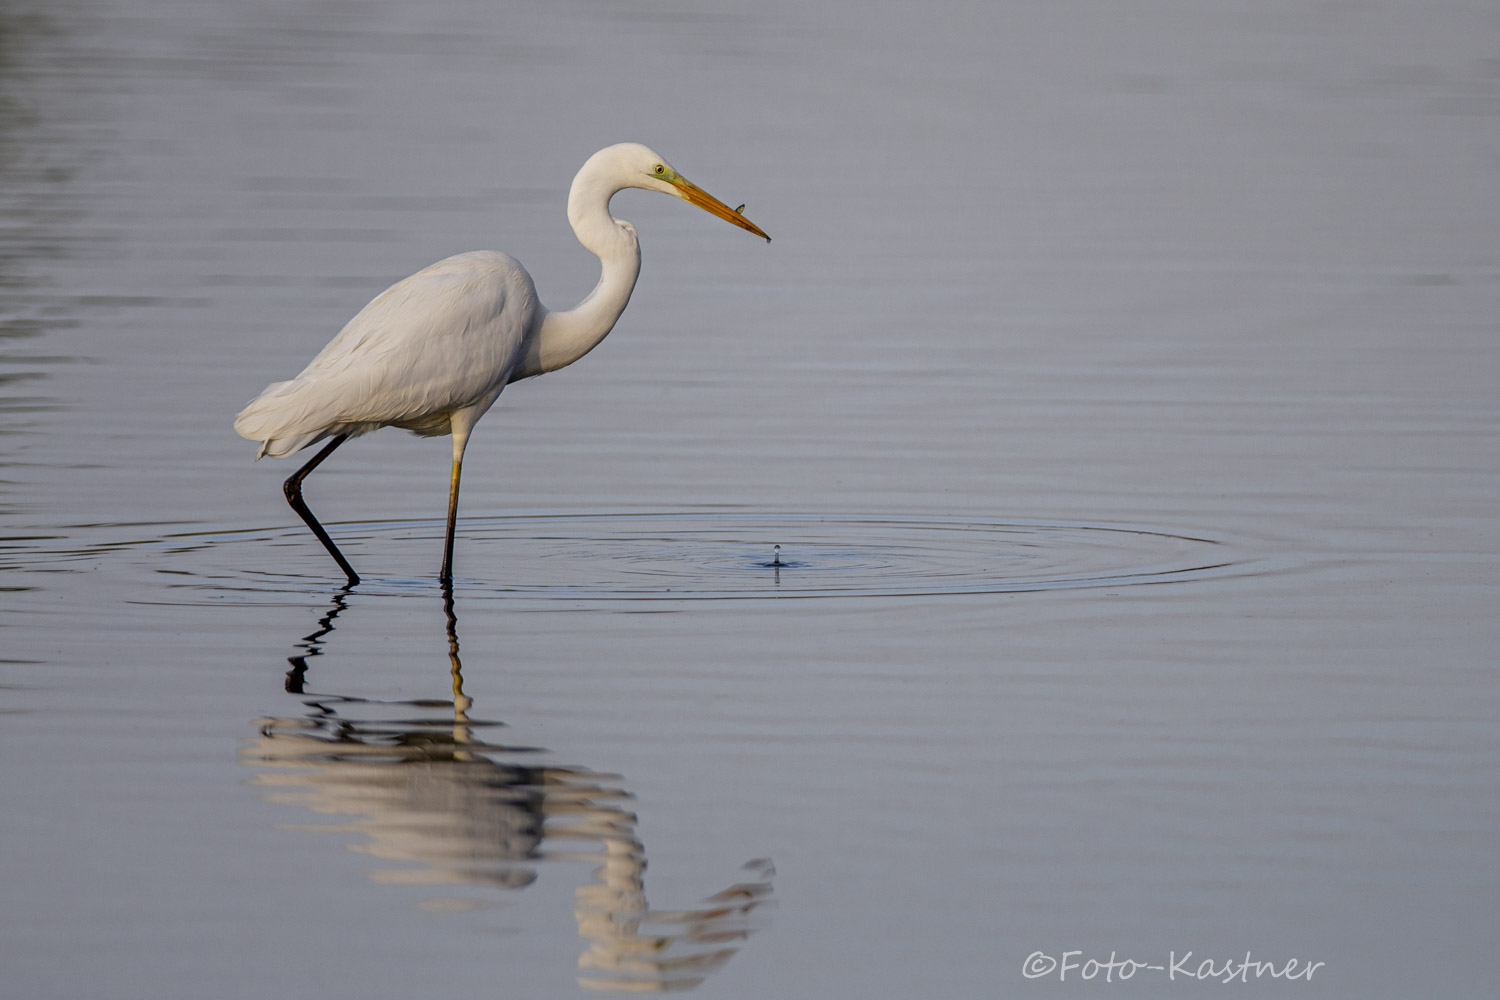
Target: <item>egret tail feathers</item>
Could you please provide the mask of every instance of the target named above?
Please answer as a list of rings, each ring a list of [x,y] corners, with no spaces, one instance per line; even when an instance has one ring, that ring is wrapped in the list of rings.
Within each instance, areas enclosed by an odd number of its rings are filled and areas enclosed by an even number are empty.
[[[268,456],[275,458],[284,457],[330,435],[337,417],[331,406],[310,405],[304,394],[297,392],[306,385],[299,379],[271,384],[236,416],[234,428],[244,438],[261,442],[256,458]]]

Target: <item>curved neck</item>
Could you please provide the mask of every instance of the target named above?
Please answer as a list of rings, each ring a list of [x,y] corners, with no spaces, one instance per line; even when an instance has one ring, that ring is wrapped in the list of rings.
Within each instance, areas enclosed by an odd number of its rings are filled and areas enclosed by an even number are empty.
[[[601,260],[601,276],[595,288],[573,310],[546,312],[530,344],[520,372],[512,378],[522,378],[557,370],[583,357],[607,336],[627,305],[640,270],[640,253],[636,232],[630,224],[610,216],[609,201],[618,188],[600,181],[587,165],[574,180],[567,207],[570,222],[581,244]]]

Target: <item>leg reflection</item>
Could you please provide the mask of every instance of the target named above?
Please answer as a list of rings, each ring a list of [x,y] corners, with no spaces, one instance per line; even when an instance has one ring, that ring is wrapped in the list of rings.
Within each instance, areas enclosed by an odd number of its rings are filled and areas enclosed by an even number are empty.
[[[309,694],[309,661],[324,653],[336,619],[348,609],[346,592],[336,595],[315,632],[305,637],[287,675],[286,690],[306,697],[303,713],[258,720],[258,735],[243,748],[242,761],[258,771],[252,782],[267,801],[296,805],[335,821],[298,825],[298,829],[337,833],[350,849],[394,863],[371,871],[371,879],[382,884],[441,886],[481,893],[525,888],[555,859],[596,862],[593,882],[576,890],[574,911],[583,946],[579,985],[596,990],[642,992],[689,989],[729,959],[760,924],[772,902],[770,862],[753,862],[745,878],[690,910],[654,910],[647,904],[644,883],[646,856],[621,776],[559,763],[543,748],[497,742],[502,722],[477,718],[465,689],[452,587],[443,587],[452,700],[377,701],[342,694]]]

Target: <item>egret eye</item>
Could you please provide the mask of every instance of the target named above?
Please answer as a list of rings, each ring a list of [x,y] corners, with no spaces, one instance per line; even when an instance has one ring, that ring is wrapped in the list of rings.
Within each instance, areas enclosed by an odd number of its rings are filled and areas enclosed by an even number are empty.
[[[667,172],[666,167],[662,164],[659,163],[654,166],[653,171],[657,176],[665,176]]]

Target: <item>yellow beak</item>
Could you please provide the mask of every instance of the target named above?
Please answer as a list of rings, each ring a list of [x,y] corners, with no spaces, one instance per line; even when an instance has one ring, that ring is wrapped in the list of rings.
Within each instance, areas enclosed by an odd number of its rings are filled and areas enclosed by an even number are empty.
[[[685,200],[741,228],[760,236],[770,242],[770,237],[751,221],[710,194],[689,181],[679,178],[672,182]]]

